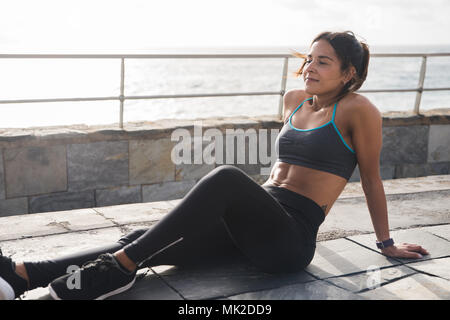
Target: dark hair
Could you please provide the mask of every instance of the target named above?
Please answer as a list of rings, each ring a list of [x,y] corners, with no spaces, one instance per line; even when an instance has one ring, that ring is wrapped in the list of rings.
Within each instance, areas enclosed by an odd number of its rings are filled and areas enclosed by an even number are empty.
[[[356,72],[353,78],[347,82],[338,95],[336,100],[339,100],[349,93],[358,90],[362,85],[366,79],[368,71],[369,58],[370,58],[369,48],[367,44],[358,40],[352,31],[347,31],[343,32],[322,32],[312,40],[311,46],[316,42],[322,39],[328,41],[333,48],[337,56],[341,62],[341,70],[344,71],[354,65]],[[306,55],[294,51],[292,54],[305,60],[299,69],[294,74],[298,77],[302,75],[304,67],[306,63]]]

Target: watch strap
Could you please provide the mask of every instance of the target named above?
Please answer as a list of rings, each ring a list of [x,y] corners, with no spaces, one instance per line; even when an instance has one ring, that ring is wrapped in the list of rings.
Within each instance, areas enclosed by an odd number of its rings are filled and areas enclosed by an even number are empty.
[[[379,249],[382,249],[393,245],[394,244],[394,240],[391,238],[388,239],[383,241],[376,241],[376,244]]]

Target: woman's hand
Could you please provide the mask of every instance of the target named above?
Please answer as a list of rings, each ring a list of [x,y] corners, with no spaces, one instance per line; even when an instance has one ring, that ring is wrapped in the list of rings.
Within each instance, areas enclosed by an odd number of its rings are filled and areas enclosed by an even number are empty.
[[[402,243],[403,244],[398,244],[394,245],[381,249],[382,253],[385,255],[392,257],[403,258],[418,259],[424,257],[421,255],[427,255],[429,254],[427,250],[419,245],[414,244]]]

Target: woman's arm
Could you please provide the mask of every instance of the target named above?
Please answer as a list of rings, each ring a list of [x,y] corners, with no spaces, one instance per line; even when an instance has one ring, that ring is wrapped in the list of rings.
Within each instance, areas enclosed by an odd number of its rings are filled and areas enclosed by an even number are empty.
[[[352,141],[357,157],[358,165],[360,173],[362,187],[365,194],[368,207],[375,233],[378,241],[383,241],[390,238],[389,231],[388,214],[386,198],[382,181],[380,175],[380,169],[379,164],[382,145],[382,118],[380,113],[376,107],[368,100],[362,97],[358,97],[359,105],[355,105],[354,111],[351,118],[352,137]],[[421,258],[420,253],[425,254],[429,253],[420,246],[411,244],[396,244],[382,249],[383,254],[390,256],[409,258]]]

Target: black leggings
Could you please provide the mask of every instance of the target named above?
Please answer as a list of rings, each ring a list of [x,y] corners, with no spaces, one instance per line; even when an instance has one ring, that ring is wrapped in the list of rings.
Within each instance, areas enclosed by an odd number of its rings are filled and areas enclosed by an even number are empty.
[[[114,244],[50,260],[35,262],[24,262],[29,276],[31,289],[47,285],[54,279],[66,273],[70,265],[80,266],[87,261],[94,260],[100,254],[107,252],[111,253],[123,249],[129,258],[141,268],[162,265],[199,265],[239,259],[247,260],[262,271],[269,273],[292,272],[301,270],[310,263],[314,255],[318,228],[325,218],[325,214],[317,203],[288,189],[274,186],[260,186],[239,168],[229,165],[223,165],[216,168],[203,177],[167,215],[151,228],[133,231]]]

